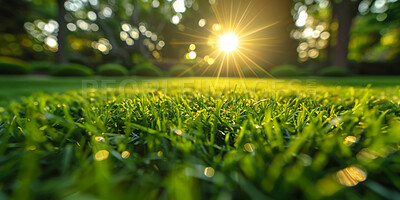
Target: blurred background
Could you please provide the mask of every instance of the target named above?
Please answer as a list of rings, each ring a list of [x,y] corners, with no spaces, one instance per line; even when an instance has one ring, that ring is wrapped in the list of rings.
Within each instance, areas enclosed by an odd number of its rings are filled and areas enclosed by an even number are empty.
[[[400,75],[400,3],[396,0],[256,0],[249,1],[232,0],[66,0],[1,0],[0,15],[0,75],[28,74],[38,76],[125,76],[129,75],[144,76],[215,76],[214,71],[204,72],[218,62],[210,52],[216,45],[206,41],[221,30],[224,20],[244,18],[239,29],[257,30],[255,37],[266,38],[262,42],[247,46],[254,62],[276,76],[301,76]],[[242,70],[246,77],[256,76],[263,77],[264,73]],[[256,29],[264,26],[268,28]],[[237,76],[227,73],[228,76]]]

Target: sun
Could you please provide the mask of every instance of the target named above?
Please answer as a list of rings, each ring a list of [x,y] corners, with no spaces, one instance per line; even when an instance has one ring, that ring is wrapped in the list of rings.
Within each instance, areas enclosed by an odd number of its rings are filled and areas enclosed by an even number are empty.
[[[209,19],[207,23],[200,26],[205,31],[199,31],[196,29],[188,28],[192,33],[181,31],[179,33],[187,37],[190,41],[183,41],[183,40],[171,42],[171,44],[180,45],[189,45],[189,53],[186,54],[186,59],[195,60],[195,64],[178,76],[182,76],[190,70],[194,70],[205,76],[234,76],[243,78],[254,75],[257,77],[266,75],[273,77],[260,63],[264,65],[272,64],[265,59],[266,50],[276,52],[272,47],[276,42],[274,38],[267,36],[271,33],[265,30],[279,23],[278,22],[267,24],[262,20],[260,20],[260,16],[264,11],[255,0],[225,0],[223,1],[210,1],[212,13],[215,15]],[[191,46],[197,47],[192,50]]]
[[[228,33],[223,35],[220,37],[219,46],[220,44],[220,49],[225,52],[228,53],[237,49],[239,45],[239,40],[237,36],[232,33]]]

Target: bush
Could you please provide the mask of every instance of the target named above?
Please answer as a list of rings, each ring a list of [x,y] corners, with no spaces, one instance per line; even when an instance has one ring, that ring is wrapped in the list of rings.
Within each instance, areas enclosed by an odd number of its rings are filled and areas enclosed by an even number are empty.
[[[63,65],[56,66],[52,74],[55,76],[90,76],[94,74],[93,70],[85,66],[78,64],[61,64]]]
[[[131,72],[133,74],[131,75],[142,76],[155,77],[159,77],[163,75],[163,72],[157,67],[150,62],[145,62],[140,64],[139,64],[134,67]]]
[[[297,76],[301,75],[301,71],[297,66],[293,65],[281,65],[283,66],[279,66],[272,69],[270,73],[274,76],[281,77],[286,77]]]
[[[193,71],[189,66],[185,65],[175,65],[177,66],[173,66],[169,71],[169,75],[172,77],[179,77],[177,76],[183,77],[187,77],[194,76],[194,72]]]
[[[313,74],[312,70],[310,69],[299,69],[299,76],[312,76]]]
[[[127,69],[124,66],[116,64],[106,64],[98,67],[98,74],[102,75],[103,76],[125,76],[129,75],[129,73]]]
[[[35,62],[30,62],[29,64],[31,67],[34,73],[43,74],[50,74],[54,68],[54,64],[52,62],[44,61],[33,61]]]
[[[350,75],[350,71],[347,69],[342,67],[338,67],[332,66],[334,67],[328,67],[321,69],[318,73],[318,75],[323,76],[340,77],[348,76]]]
[[[12,75],[21,74],[26,74],[30,73],[31,70],[29,65],[25,62],[21,60],[13,58],[7,57],[0,57],[0,74]]]

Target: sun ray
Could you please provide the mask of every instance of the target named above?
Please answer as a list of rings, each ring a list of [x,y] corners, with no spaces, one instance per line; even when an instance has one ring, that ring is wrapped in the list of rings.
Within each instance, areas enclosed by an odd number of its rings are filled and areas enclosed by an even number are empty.
[[[262,12],[263,11],[259,11],[256,15],[254,15],[252,19],[247,22],[245,26],[240,29],[239,31],[235,30],[235,32],[239,35],[245,30],[253,23],[256,18],[257,20],[257,18]],[[236,27],[239,28],[240,28],[240,26]]]
[[[227,0],[225,1],[217,1],[211,4],[211,9],[214,14],[214,21],[210,20],[209,25],[203,28],[203,32],[189,28],[187,28],[191,33],[181,32],[181,34],[195,39],[192,41],[174,41],[170,44],[179,45],[187,45],[194,44],[200,46],[195,50],[197,54],[196,63],[179,75],[181,76],[193,69],[197,71],[203,70],[202,75],[209,71],[215,76],[219,77],[224,76],[237,76],[241,78],[245,78],[244,68],[258,77],[260,72],[264,73],[271,77],[273,77],[270,73],[260,66],[259,62],[268,66],[273,64],[266,59],[265,52],[274,52],[275,42],[273,37],[268,37],[266,30],[279,23],[279,22],[272,23],[262,26],[257,25],[264,10],[258,7],[254,0]],[[264,50],[268,47],[268,51]]]
[[[240,35],[239,39],[242,38],[243,38],[250,35],[254,34],[263,30],[272,26],[276,25],[278,22],[275,22],[275,23],[265,26],[250,32],[243,35]]]
[[[250,9],[251,4],[249,3],[246,8],[239,21],[238,22],[238,23],[235,28],[234,31],[235,32],[237,32],[237,30],[240,26],[242,22],[247,14],[247,13]]]
[[[254,65],[262,71],[271,77],[275,77],[267,71],[261,67],[255,62],[247,56],[241,52],[239,51],[237,52],[241,55],[240,57],[244,56],[243,57],[245,58]]]
[[[271,65],[274,64],[270,62],[264,58],[259,56],[260,55],[255,54],[259,52],[253,50],[242,47],[239,47],[240,49],[251,53],[253,57],[258,58],[256,59],[262,60],[262,61]],[[244,53],[243,51],[240,52]]]
[[[220,77],[223,66],[224,60],[225,62],[226,56],[228,54],[224,54],[220,65],[219,67],[219,71],[217,75],[217,83],[219,79],[219,77]]]

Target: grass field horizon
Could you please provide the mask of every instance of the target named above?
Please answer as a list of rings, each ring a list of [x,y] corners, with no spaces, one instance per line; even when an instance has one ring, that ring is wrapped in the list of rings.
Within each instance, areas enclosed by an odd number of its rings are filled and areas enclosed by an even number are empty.
[[[20,101],[21,98],[26,97],[36,92],[53,93],[62,93],[71,90],[81,90],[87,87],[97,86],[97,88],[104,88],[111,87],[116,88],[124,85],[135,84],[145,82],[172,80],[186,80],[189,78],[154,78],[132,77],[102,77],[98,76],[81,78],[82,77],[67,77],[60,79],[55,77],[41,76],[4,76],[0,78],[0,106],[6,106],[11,101]],[[400,76],[368,76],[332,77],[325,77],[311,76],[309,77],[277,78],[264,78],[260,79],[256,78],[247,78],[243,79],[235,78],[220,78],[223,80],[262,80],[272,83],[277,82],[282,84],[282,82],[305,83],[328,86],[346,86],[360,88],[370,87],[375,88],[395,87],[400,85]],[[190,80],[200,80],[205,78],[197,77],[190,78]],[[207,80],[213,80],[212,76],[207,78]]]
[[[398,77],[386,78],[380,77],[324,78],[311,77],[300,79],[282,79],[188,78],[143,79],[87,78],[83,79],[71,78],[54,80],[50,79],[25,79],[20,85],[15,78],[1,79],[2,83],[15,86],[7,91],[2,90],[1,96],[11,96],[0,111],[0,136],[3,141],[0,145],[2,184],[1,196],[19,199],[41,198],[64,199],[121,199],[130,197],[152,199],[286,199],[290,198],[311,199],[361,199],[400,198],[399,156],[400,142],[400,94]],[[26,93],[17,88],[23,88],[35,94]]]

